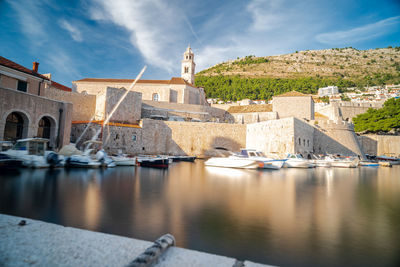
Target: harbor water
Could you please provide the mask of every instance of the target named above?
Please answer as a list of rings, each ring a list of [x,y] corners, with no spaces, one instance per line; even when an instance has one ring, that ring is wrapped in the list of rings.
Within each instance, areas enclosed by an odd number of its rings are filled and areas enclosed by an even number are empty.
[[[168,170],[140,167],[120,167],[109,169],[75,169],[35,170],[25,169],[15,172],[0,172],[0,213],[25,217],[68,226],[152,241],[166,233],[174,234],[177,246],[266,264],[282,266],[400,266],[400,165],[389,168],[380,167],[296,169],[266,170],[244,170],[210,167],[206,167],[201,159],[194,163],[184,162],[171,164]]]

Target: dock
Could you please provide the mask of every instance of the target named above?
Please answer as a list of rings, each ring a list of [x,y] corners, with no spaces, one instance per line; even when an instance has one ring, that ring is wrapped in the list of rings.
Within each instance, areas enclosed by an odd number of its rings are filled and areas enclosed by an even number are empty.
[[[69,227],[54,224],[26,218],[0,214],[0,266],[7,266],[126,266],[130,265],[135,259],[153,245],[153,242]],[[177,247],[170,247],[150,266],[215,266],[254,267],[269,266],[249,261],[240,261],[236,259]]]

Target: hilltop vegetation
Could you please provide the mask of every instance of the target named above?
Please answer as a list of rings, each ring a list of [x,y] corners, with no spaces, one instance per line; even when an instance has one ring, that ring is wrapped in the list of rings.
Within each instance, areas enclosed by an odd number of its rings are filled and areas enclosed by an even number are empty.
[[[393,98],[386,101],[381,109],[374,109],[370,108],[366,113],[360,114],[353,119],[354,123],[356,132],[368,132],[372,133],[383,132],[388,132],[392,130],[400,130],[400,99],[395,99]]]
[[[226,100],[237,100],[245,98],[256,99],[268,99],[274,95],[292,90],[296,90],[303,93],[316,93],[318,88],[330,85],[336,85],[342,89],[348,87],[357,87],[362,88],[366,86],[400,83],[400,47],[369,50],[359,50],[352,48],[337,48],[325,50],[303,51],[285,55],[262,57],[248,56],[232,61],[221,63],[196,74],[196,86],[204,87],[208,97],[219,98]]]

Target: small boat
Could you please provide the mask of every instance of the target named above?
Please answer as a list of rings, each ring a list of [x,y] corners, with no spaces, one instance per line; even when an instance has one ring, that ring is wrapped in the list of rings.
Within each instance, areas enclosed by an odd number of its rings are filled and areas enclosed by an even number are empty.
[[[312,162],[315,166],[316,167],[331,167],[330,161],[326,160],[325,157],[326,156],[319,156],[313,155],[314,159],[311,159],[310,162]]]
[[[240,154],[240,156],[251,159],[251,160],[255,160],[259,162],[259,166],[258,167],[262,169],[281,169],[286,160],[284,159],[276,159],[265,157],[265,156],[261,151],[257,151],[254,149],[241,149]]]
[[[12,158],[9,156],[5,154],[0,153],[0,170],[7,170],[18,169],[22,167],[23,167],[23,161],[19,159]]]
[[[400,158],[385,156],[376,156],[376,160],[381,161],[390,162],[392,166],[393,165],[400,165]]]
[[[98,161],[100,162],[102,167],[112,168],[117,166],[113,159],[109,156],[107,154],[103,149],[100,149],[96,154],[95,156],[97,160]]]
[[[135,166],[136,164],[136,158],[134,157],[129,157],[125,154],[119,154],[115,156],[110,156],[113,161],[114,161],[117,166]]]
[[[99,168],[101,164],[101,162],[94,160],[88,155],[72,155],[65,158],[65,167],[70,168]]]
[[[351,157],[343,158],[331,155],[329,155],[324,158],[328,161],[329,161],[332,167],[352,168],[356,168],[358,165],[360,160],[359,159],[355,157]]]
[[[359,166],[370,167],[378,167],[381,165],[377,162],[369,161],[360,161],[359,164]]]
[[[40,138],[29,138],[17,140],[16,144],[10,149],[1,153],[11,158],[23,161],[23,166],[31,168],[41,168],[56,167],[60,166],[60,160],[58,156],[55,152],[46,150],[47,146],[48,139]]]
[[[196,156],[176,156],[178,157],[178,161],[193,162],[196,160]]]
[[[138,166],[145,167],[164,168],[168,168],[170,159],[166,157],[152,156],[142,155],[140,155],[136,157],[136,162]]]
[[[311,162],[308,160],[303,158],[302,155],[298,154],[291,154],[289,153],[284,164],[284,167],[291,168],[312,168],[316,166]]]
[[[250,159],[234,155],[232,155],[228,157],[213,157],[207,160],[204,164],[207,166],[219,167],[234,168],[255,169],[259,167],[259,162],[255,160]]]

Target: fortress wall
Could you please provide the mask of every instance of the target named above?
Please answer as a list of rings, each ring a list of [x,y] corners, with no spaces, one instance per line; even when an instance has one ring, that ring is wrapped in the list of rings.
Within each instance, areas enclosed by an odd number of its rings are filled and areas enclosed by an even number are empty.
[[[246,125],[211,123],[187,122],[174,122],[146,119],[142,119],[141,127],[131,127],[111,126],[103,128],[103,142],[107,139],[109,127],[110,131],[110,137],[104,147],[109,154],[116,153],[121,149],[123,153],[136,154],[160,154],[183,155],[195,155],[200,157],[216,155],[213,147],[223,147],[232,151],[239,151],[239,149],[246,146]],[[73,124],[72,140],[74,143],[87,124]],[[78,146],[83,142],[91,138],[100,126],[95,124],[91,128],[84,137]]]
[[[72,121],[79,121],[90,120],[93,115],[94,115],[96,107],[96,95],[83,94],[74,92],[69,92],[57,89],[51,88],[47,88],[45,93],[45,97],[51,99],[65,102],[72,103],[73,107],[72,116]]]
[[[234,117],[235,123],[244,124],[254,123],[271,120],[275,120],[279,118],[276,112],[251,112],[249,113],[234,113],[230,114]]]
[[[283,157],[288,153],[294,153],[294,128],[295,120],[293,117],[283,119],[267,121],[258,123],[247,124],[246,148],[256,149],[261,151],[268,155]]]
[[[152,115],[156,115],[171,116],[169,115],[177,116],[194,118],[199,119],[203,121],[218,119],[221,121],[228,121],[233,122],[233,117],[228,113],[224,110],[208,106],[200,105],[193,105],[177,103],[172,103],[157,101],[159,102],[154,101],[142,100],[142,118],[148,118]]]
[[[362,135],[357,137],[362,146],[364,152],[370,155],[380,155],[395,156],[400,157],[400,136],[382,135],[369,134],[367,135]]]
[[[130,91],[120,105],[111,118],[111,122],[120,122],[133,124],[137,124],[141,118],[142,94],[134,91]],[[107,101],[106,102],[105,113],[110,114],[114,107],[118,102],[122,96],[122,95],[126,93],[125,89],[112,88],[108,87],[106,91],[106,97]]]
[[[314,142],[314,127],[303,121],[296,118],[294,118],[294,149],[295,153],[299,153],[303,155],[306,158],[312,154],[313,154]]]
[[[273,97],[272,106],[273,104],[273,111],[278,113],[280,119],[281,118],[294,117],[302,119],[305,118],[305,119],[314,120],[314,103],[311,96],[296,96],[282,97],[276,96],[278,97]]]
[[[329,105],[328,105],[319,109],[318,112],[319,113],[327,117],[331,120],[335,120],[339,118],[339,108],[336,106],[331,104]]]
[[[316,130],[314,134],[314,147],[315,153],[320,154],[326,153],[333,154],[339,154],[349,156],[355,156],[359,155],[365,158],[365,156],[355,134],[353,124],[343,121],[325,121],[327,122],[320,121],[316,126]]]

